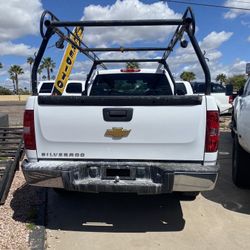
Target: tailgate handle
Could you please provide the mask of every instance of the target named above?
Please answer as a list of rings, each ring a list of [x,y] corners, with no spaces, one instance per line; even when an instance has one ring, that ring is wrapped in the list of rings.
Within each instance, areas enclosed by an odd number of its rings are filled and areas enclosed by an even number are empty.
[[[105,121],[131,121],[132,119],[133,113],[133,109],[131,108],[125,108],[121,109],[113,108],[104,108],[103,111],[103,117]]]

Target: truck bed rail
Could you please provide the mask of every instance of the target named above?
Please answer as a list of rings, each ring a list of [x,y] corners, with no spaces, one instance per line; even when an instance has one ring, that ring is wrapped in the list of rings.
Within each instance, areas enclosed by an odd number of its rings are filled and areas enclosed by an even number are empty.
[[[46,105],[67,106],[177,106],[200,105],[202,102],[202,95],[193,95],[191,96],[38,96],[38,105]]]

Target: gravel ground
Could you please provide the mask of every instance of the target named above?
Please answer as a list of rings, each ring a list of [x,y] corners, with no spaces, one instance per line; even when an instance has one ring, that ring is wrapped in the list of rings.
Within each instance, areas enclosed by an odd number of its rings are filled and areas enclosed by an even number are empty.
[[[17,171],[13,182],[7,199],[4,205],[0,207],[0,250],[8,249],[19,250],[29,249],[29,235],[30,231],[36,227],[35,222],[38,215],[38,211],[39,207],[43,202],[40,198],[41,188],[35,187],[31,187],[26,185],[23,175],[21,171]]]

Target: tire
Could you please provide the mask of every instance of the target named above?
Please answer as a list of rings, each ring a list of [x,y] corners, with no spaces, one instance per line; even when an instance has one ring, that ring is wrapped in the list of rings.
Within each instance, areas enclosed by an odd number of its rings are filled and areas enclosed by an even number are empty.
[[[53,189],[55,192],[56,193],[61,196],[63,196],[68,195],[70,191],[60,188],[53,188]]]
[[[200,193],[201,192],[196,191],[194,192],[182,192],[180,193],[182,201],[183,200],[188,200],[192,201],[190,200],[195,200],[196,198]]]
[[[237,135],[235,135],[234,139],[233,148],[232,167],[232,178],[233,182],[237,187],[244,188],[249,188],[250,186],[250,154],[248,153],[240,146]]]

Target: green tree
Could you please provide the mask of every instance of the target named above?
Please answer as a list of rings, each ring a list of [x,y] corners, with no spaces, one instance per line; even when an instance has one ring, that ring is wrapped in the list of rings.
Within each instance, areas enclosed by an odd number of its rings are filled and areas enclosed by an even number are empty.
[[[0,69],[4,68],[3,67],[2,63],[0,61]]]
[[[132,62],[127,62],[126,64],[126,68],[129,69],[140,69],[140,66],[138,62],[130,61]]]
[[[41,65],[42,68],[47,70],[47,79],[50,80],[50,73],[52,73],[54,68],[55,68],[56,64],[55,66],[55,62],[53,62],[53,60],[49,57],[45,57],[47,58],[43,58]]]
[[[23,89],[20,88],[19,91],[20,95],[29,95],[30,93],[26,87]]]
[[[42,75],[43,68],[40,66],[37,71],[37,72],[39,76],[39,81],[41,78],[41,73]]]
[[[185,81],[190,81],[188,82],[195,80],[196,78],[196,77],[195,73],[186,71],[183,71],[180,76],[181,79]]]
[[[46,80],[46,76],[44,74],[42,77],[42,80]]]
[[[32,73],[32,65],[34,62],[34,58],[30,56],[31,57],[28,57],[26,62],[30,65],[30,91],[32,88],[32,75],[31,77]]]
[[[216,77],[216,82],[219,82],[221,84],[225,84],[227,81],[227,76],[224,74],[218,74]]]
[[[15,77],[13,73],[9,72],[10,78],[12,80],[13,88],[13,92],[16,93],[15,79]]]
[[[0,86],[0,95],[11,95],[12,93],[10,90],[4,87]]]
[[[243,75],[235,75],[229,78],[228,77],[227,83],[232,84],[235,90],[239,90],[242,86],[243,87],[246,81],[246,79],[245,75],[241,74]]]
[[[9,70],[10,79],[14,79],[16,92],[17,96],[19,93],[18,91],[19,87],[18,76],[22,74],[24,74],[24,72],[22,68],[18,65],[12,65]]]

